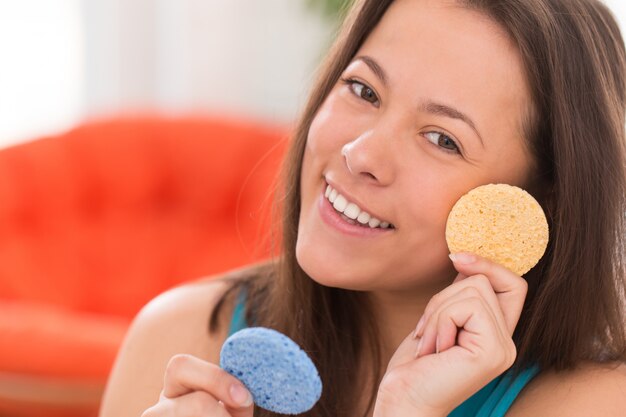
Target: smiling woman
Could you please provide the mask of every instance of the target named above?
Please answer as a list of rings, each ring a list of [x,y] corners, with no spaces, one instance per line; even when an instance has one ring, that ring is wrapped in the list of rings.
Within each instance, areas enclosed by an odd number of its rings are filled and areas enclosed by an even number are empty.
[[[620,415],[623,392],[626,388],[625,288],[626,266],[626,196],[625,83],[626,55],[621,34],[611,12],[597,0],[356,0],[320,72],[295,131],[283,174],[281,256],[264,264],[228,274],[210,285],[192,285],[151,303],[136,320],[110,380],[102,416],[154,416],[210,414],[236,416],[275,416],[234,398],[241,387],[216,365],[219,348],[229,333],[247,325],[271,327],[291,337],[311,355],[324,384],[321,400],[306,416],[428,416],[505,416]],[[473,188],[490,183],[505,183],[526,189],[545,210],[551,235],[545,256],[523,278],[503,266],[469,253],[449,254],[445,238],[446,219],[456,201]],[[186,335],[164,344],[159,331],[172,327]],[[136,362],[149,366],[151,374],[135,378]],[[210,311],[210,333],[202,338],[204,316]],[[195,357],[171,356],[176,352],[192,352]]]
[[[417,7],[405,2],[394,2],[340,76],[345,80],[358,80],[360,89],[345,81],[335,84],[316,114],[309,129],[301,169],[301,207],[296,248],[298,263],[311,278],[324,285],[359,290],[401,290],[415,300],[433,295],[423,287],[443,289],[454,277],[454,269],[447,258],[448,248],[442,236],[447,216],[455,202],[470,189],[485,183],[507,183],[525,188],[529,186],[532,158],[528,151],[522,125],[531,102],[529,90],[520,56],[503,30],[477,12],[450,6]],[[396,228],[375,240],[349,240],[323,225],[316,203],[328,183],[348,200],[393,224]],[[423,298],[406,317],[415,317],[428,300]],[[488,134],[485,148],[475,128],[476,124]],[[431,48],[436,42],[441,48]],[[402,339],[396,334],[396,344]]]

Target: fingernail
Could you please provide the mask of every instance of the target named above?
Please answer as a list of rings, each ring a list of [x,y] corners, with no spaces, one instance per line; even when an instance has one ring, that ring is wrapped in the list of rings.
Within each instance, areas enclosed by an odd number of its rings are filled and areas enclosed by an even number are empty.
[[[463,253],[457,253],[455,254],[449,254],[450,259],[454,262],[460,264],[469,264],[475,262],[476,260],[475,256],[469,254]]]
[[[244,408],[251,405],[253,401],[252,397],[248,390],[241,385],[236,383],[231,385],[230,389],[230,393],[232,400]]]
[[[415,339],[420,334],[424,325],[425,318],[423,315],[418,322],[418,323],[415,330],[414,337]]]
[[[418,343],[416,351],[414,357],[417,358],[418,358],[422,345],[423,339],[422,337]]]

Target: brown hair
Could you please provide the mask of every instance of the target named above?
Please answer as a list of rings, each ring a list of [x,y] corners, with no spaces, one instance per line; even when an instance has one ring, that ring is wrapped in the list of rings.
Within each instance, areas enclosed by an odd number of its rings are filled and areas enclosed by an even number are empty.
[[[523,60],[532,96],[532,110],[525,124],[525,137],[535,161],[535,178],[528,188],[546,211],[550,227],[550,240],[547,251],[538,265],[525,275],[530,291],[513,337],[518,353],[512,372],[533,364],[558,371],[572,368],[582,361],[626,361],[626,339],[624,327],[626,228],[625,54],[623,41],[615,19],[606,6],[595,0],[463,0],[459,4],[484,13],[502,26],[516,44]],[[324,386],[322,399],[306,416],[351,416],[364,387],[355,384],[358,365],[365,354],[374,359],[374,383],[382,379],[378,331],[371,309],[362,293],[318,285],[299,267],[295,254],[300,208],[300,170],[309,128],[317,111],[359,48],[386,11],[392,0],[355,0],[312,88],[309,100],[299,120],[283,170],[282,219],[282,246],[279,258],[264,265],[250,269],[245,277],[234,282],[246,286],[248,323],[275,328],[291,337],[309,353],[320,372]],[[369,407],[374,405],[377,383],[371,387]],[[212,315],[210,329],[215,330],[219,306]],[[271,416],[275,414],[257,408],[255,416]],[[228,295],[241,286],[234,285]]]

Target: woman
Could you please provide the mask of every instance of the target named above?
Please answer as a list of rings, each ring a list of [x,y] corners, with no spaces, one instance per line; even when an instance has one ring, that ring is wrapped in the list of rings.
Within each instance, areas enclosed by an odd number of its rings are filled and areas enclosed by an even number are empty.
[[[356,0],[318,78],[294,136],[285,171],[282,252],[277,260],[169,291],[146,306],[134,321],[111,375],[100,416],[253,416],[253,408],[246,390],[217,366],[221,345],[244,307],[246,323],[274,328],[290,336],[312,355],[324,383],[322,399],[306,416],[503,416],[622,415],[626,383],[624,313],[626,179],[624,45],[615,20],[606,7],[594,0]],[[522,278],[494,263],[470,254],[448,254],[444,231],[447,216],[455,201],[470,190],[486,183],[509,183],[529,190],[546,210],[550,228],[550,244],[541,262]],[[343,203],[329,203],[326,190],[343,197]],[[255,416],[274,415],[258,408]]]

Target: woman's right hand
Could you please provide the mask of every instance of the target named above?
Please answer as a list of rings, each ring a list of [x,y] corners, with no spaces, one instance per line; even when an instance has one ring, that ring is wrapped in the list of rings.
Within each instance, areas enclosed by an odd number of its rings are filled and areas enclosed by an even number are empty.
[[[254,408],[251,394],[240,381],[216,365],[187,354],[178,354],[171,358],[165,371],[164,384],[158,403],[144,411],[141,417],[202,417],[252,417]]]

